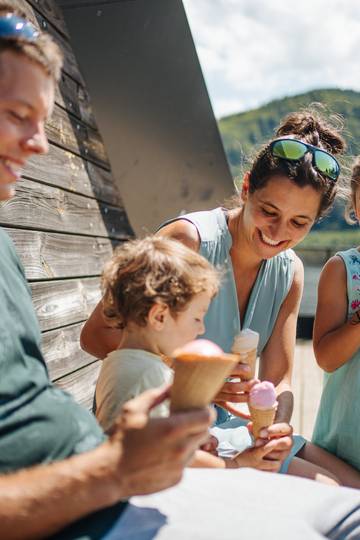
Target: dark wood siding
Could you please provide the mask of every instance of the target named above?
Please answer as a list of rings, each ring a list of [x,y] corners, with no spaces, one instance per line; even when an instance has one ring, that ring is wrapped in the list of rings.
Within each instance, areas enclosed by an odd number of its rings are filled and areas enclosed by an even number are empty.
[[[99,362],[79,349],[79,336],[82,325],[100,298],[99,278],[104,262],[111,256],[114,246],[133,235],[118,189],[111,172],[106,152],[91,109],[90,99],[70,45],[62,13],[54,0],[14,0],[14,4],[22,8],[36,25],[50,32],[65,54],[64,70],[57,90],[54,112],[46,127],[50,145],[49,154],[31,159],[18,186],[15,198],[0,205],[0,224],[11,237],[24,264],[27,278],[30,282],[35,308],[43,334],[43,350],[52,380],[72,393],[79,402],[91,408],[95,383],[99,369]]]

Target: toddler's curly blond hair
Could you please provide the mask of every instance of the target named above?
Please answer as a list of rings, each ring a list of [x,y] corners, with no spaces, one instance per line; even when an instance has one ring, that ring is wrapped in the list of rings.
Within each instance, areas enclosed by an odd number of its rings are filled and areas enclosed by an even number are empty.
[[[159,236],[151,236],[140,240],[135,240],[124,243],[116,250],[112,258],[105,266],[101,282],[103,294],[103,311],[106,322],[111,326],[123,329],[130,321],[145,327],[149,311],[155,303],[162,303],[168,306],[173,316],[183,310],[196,294],[207,291],[213,296],[218,292],[220,273],[202,256],[175,240]]]

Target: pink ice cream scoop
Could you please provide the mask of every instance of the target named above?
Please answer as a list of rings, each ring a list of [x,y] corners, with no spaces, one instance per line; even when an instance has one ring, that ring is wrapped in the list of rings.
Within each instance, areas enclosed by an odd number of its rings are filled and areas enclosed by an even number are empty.
[[[249,405],[256,409],[262,409],[264,410],[273,408],[277,404],[275,388],[272,382],[267,381],[263,381],[255,384],[250,391],[249,396]]]
[[[184,346],[174,352],[175,357],[180,354],[193,354],[212,357],[217,356],[221,356],[224,354],[221,348],[211,341],[204,339],[197,339],[199,340],[194,340],[188,343]]]

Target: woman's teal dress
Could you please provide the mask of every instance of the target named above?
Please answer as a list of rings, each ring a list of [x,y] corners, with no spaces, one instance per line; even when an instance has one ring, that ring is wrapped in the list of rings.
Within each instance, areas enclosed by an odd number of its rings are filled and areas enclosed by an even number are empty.
[[[232,244],[232,238],[227,225],[226,212],[221,207],[210,211],[204,211],[187,214],[164,223],[162,227],[179,219],[184,219],[194,224],[197,229],[200,240],[200,253],[215,266],[221,268],[223,272],[222,284],[219,292],[212,302],[205,318],[205,325],[206,331],[202,338],[210,339],[216,343],[226,352],[230,352],[234,338],[242,328],[249,328],[259,333],[260,337],[258,349],[259,355],[263,351],[272,333],[282,304],[288,293],[292,283],[294,272],[294,254],[290,249],[262,263],[252,290],[245,315],[240,313],[237,298],[237,293],[230,251]],[[238,418],[230,418],[226,411],[220,409],[214,434],[221,440],[231,438],[231,445],[241,450],[251,445],[251,439],[245,426],[246,422]],[[283,473],[287,470],[289,460],[299,451],[305,441],[302,437],[295,437],[293,449],[291,455],[283,466]]]
[[[325,373],[323,391],[312,440],[315,444],[334,454],[354,467],[360,470],[360,370],[360,348],[347,362],[332,373]],[[360,254],[357,249],[353,248],[346,251],[337,253],[344,262],[347,278],[348,318],[352,317],[353,313],[360,309]]]

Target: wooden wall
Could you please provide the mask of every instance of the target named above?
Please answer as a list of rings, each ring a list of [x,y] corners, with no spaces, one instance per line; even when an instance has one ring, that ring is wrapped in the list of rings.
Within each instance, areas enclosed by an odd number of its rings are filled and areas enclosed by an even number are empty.
[[[51,377],[57,384],[73,393],[78,401],[90,408],[100,363],[79,349],[79,335],[82,325],[100,298],[99,276],[105,260],[110,257],[114,245],[133,235],[118,191],[112,176],[105,149],[93,116],[89,98],[70,45],[61,12],[54,0],[14,0],[40,28],[47,30],[60,45],[65,54],[65,60],[62,78],[56,93],[56,102],[54,112],[46,127],[51,149],[47,155],[32,159],[19,182],[16,197],[0,206],[0,224],[12,238],[23,262],[32,291],[34,304],[43,334],[43,349]]]

